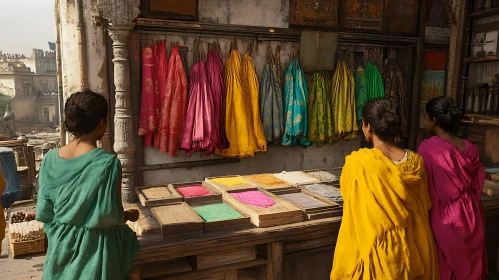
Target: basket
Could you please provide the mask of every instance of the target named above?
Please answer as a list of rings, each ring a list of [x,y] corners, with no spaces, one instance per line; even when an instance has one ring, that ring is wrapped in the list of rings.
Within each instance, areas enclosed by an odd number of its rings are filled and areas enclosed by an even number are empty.
[[[46,248],[45,243],[46,245],[46,236],[43,237],[35,240],[28,241],[24,241],[16,242],[12,237],[12,235],[10,235],[10,247],[12,255],[13,259],[14,258],[25,255],[45,252]]]

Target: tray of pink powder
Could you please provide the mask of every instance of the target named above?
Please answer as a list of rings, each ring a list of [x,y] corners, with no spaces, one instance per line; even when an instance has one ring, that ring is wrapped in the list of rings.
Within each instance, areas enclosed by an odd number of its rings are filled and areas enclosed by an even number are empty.
[[[208,201],[213,202],[222,202],[222,197],[220,193],[211,187],[202,185],[202,182],[192,182],[190,183],[180,183],[171,185],[182,197],[184,201],[188,203],[199,202],[204,202]]]
[[[250,205],[261,207],[268,208],[272,206],[276,203],[272,198],[265,194],[259,191],[255,191],[251,190],[250,191],[236,192],[231,193],[232,197],[233,196],[243,203]]]

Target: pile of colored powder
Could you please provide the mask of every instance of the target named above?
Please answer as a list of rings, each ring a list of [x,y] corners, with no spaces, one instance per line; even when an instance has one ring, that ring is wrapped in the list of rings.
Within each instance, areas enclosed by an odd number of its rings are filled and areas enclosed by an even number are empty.
[[[342,202],[343,200],[341,194],[339,190],[333,187],[327,185],[319,184],[312,184],[314,185],[309,185],[305,187],[305,189],[325,198],[331,201],[336,202]]]
[[[241,214],[236,211],[228,205],[224,203],[220,203],[216,204],[212,204],[196,207],[192,207],[195,211],[204,221],[209,222],[219,221],[226,220],[241,218]]]
[[[229,186],[235,186],[249,183],[247,181],[240,177],[220,177],[222,178],[217,178],[211,179],[211,181],[217,184],[219,184]]]
[[[267,208],[273,206],[276,202],[271,198],[265,194],[259,191],[246,191],[242,192],[234,192],[230,194],[233,196],[243,203],[255,206]]]
[[[311,176],[299,171],[294,171],[296,172],[286,172],[275,174],[274,175],[280,179],[281,179],[292,184],[306,184],[315,183],[319,181],[318,179],[312,176]]]
[[[271,174],[256,174],[258,175],[253,175],[245,176],[245,178],[249,180],[262,185],[271,187],[286,186],[290,186],[289,184]]]
[[[146,197],[148,199],[161,199],[168,198],[172,196],[172,194],[168,188],[164,186],[160,186],[162,187],[156,187],[145,189],[142,190],[142,192]]]
[[[199,185],[196,185],[192,186],[178,187],[177,190],[182,196],[187,198],[191,197],[208,196],[213,194],[212,192],[203,186]]]
[[[325,171],[318,171],[314,172],[306,173],[309,175],[317,178],[323,182],[328,183],[334,183],[339,181],[339,176],[337,176],[329,172]]]

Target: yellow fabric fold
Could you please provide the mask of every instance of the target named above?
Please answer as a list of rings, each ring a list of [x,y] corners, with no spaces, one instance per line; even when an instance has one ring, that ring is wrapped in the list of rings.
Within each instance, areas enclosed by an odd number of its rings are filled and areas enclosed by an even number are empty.
[[[411,152],[407,161],[399,164],[394,164],[377,149],[362,149],[347,156],[340,181],[341,191],[344,201],[343,218],[336,246],[331,279],[381,279],[385,280],[414,279],[439,279],[438,263],[436,250],[429,222],[428,211],[431,207],[423,161],[419,155]]]

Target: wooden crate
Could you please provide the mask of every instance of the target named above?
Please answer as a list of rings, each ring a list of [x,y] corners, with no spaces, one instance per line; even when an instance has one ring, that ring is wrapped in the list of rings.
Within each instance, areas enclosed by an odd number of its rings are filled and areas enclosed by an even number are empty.
[[[246,176],[243,176],[243,178],[252,184],[256,186],[265,190],[273,193],[283,191],[297,189],[297,186],[294,186],[276,177],[276,179],[278,179],[284,182],[285,184],[281,186],[269,186],[256,182],[252,180]],[[267,175],[272,175],[273,177],[273,174],[269,174]],[[260,174],[256,174],[254,175],[258,175]]]
[[[168,185],[156,185],[154,186],[144,186],[136,188],[137,196],[142,206],[147,207],[159,206],[163,205],[176,204],[182,203],[182,196],[173,188]],[[168,195],[161,198],[156,198],[148,196],[152,190],[152,189],[159,188]]]
[[[187,202],[188,203],[194,203],[206,201],[221,200],[222,200],[222,196],[220,192],[216,189],[211,186],[203,184],[203,182],[199,181],[195,182],[191,182],[179,183],[170,184],[167,186],[171,189],[175,190],[175,191],[178,195],[182,197],[183,201]],[[178,192],[177,188],[182,187],[188,186],[192,186],[195,185],[201,185],[209,190],[214,194],[206,196],[190,197],[184,197]]]
[[[11,234],[9,238],[10,242],[10,246],[11,252],[13,258],[16,258],[20,256],[23,256],[36,253],[41,253],[45,252],[46,248],[46,244],[47,240],[46,236],[43,237],[35,240],[29,241],[24,241],[16,242]]]
[[[230,176],[210,177],[206,178],[202,185],[206,186],[211,187],[216,189],[220,191],[221,193],[229,191],[238,190],[247,190],[252,189],[257,190],[258,188],[256,185],[248,181],[247,182],[249,183],[245,184],[237,185],[233,186],[229,186],[221,184],[219,184],[211,180],[218,178],[226,178],[237,177],[243,179],[245,178],[238,175],[232,175]]]
[[[251,222],[249,216],[243,212],[237,209],[234,205],[227,201],[223,201],[221,197],[213,197],[212,200],[208,200],[188,203],[191,208],[212,204],[219,203],[225,203],[231,207],[236,211],[242,216],[241,218],[226,220],[208,222],[203,220],[204,233],[207,233],[219,231],[224,231],[249,227],[251,226]]]
[[[300,189],[296,190],[290,190],[285,192],[281,192],[277,195],[281,199],[285,200],[299,208],[303,211],[304,217],[307,220],[312,220],[333,217],[341,215],[341,208],[337,203],[333,202],[304,189]],[[292,201],[286,199],[283,195],[293,194],[296,193],[300,193],[324,205],[324,206],[305,207]]]
[[[236,190],[225,192],[223,193],[223,197],[226,202],[230,202],[235,208],[249,216],[253,224],[259,227],[263,228],[294,223],[303,221],[302,211],[292,204],[279,198],[273,194],[264,190],[257,190],[272,198],[277,203],[269,208],[267,208],[244,204],[230,194],[230,193],[252,190],[256,190],[251,188],[244,190]]]
[[[213,252],[201,254],[192,257],[191,263],[195,263],[196,270],[199,270],[222,266],[231,264],[238,263],[255,260],[256,258],[256,251],[255,246],[249,246],[251,247],[246,247],[229,250]]]
[[[182,203],[153,207],[152,206],[151,211],[158,221],[160,225],[163,236],[163,238],[168,239],[168,238],[175,239],[175,237],[182,237],[183,239],[190,238],[195,238],[204,234],[203,221],[191,207],[187,203],[183,202]]]
[[[301,171],[291,171],[289,172],[285,172],[273,174],[275,176],[282,180],[287,182],[292,185],[298,186],[301,185],[305,185],[317,183],[320,183],[320,180],[317,178],[306,174],[305,172]],[[285,179],[286,178],[282,175],[287,173],[289,174],[291,173],[298,174],[301,176],[309,177],[310,180],[306,181],[298,182],[291,182]]]
[[[175,259],[167,261],[162,262],[148,263],[143,265],[141,272],[142,279],[147,279],[183,273],[190,271],[192,271],[192,268],[187,259],[188,258],[182,257],[184,258]]]

